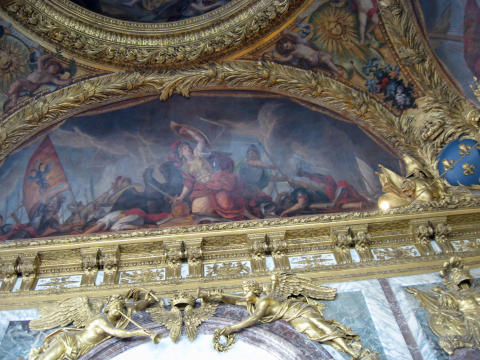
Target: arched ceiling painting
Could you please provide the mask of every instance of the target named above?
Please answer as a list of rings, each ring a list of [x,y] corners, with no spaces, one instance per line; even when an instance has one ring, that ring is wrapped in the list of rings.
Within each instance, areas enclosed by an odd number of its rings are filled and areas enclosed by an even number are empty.
[[[4,223],[2,240],[106,231],[355,211],[373,210],[383,190],[390,192],[390,201],[404,206],[416,200],[430,201],[443,197],[450,185],[442,179],[436,158],[446,144],[459,137],[477,132],[479,113],[473,102],[462,97],[457,82],[474,98],[468,87],[477,71],[477,17],[469,16],[478,10],[475,0],[414,2],[362,0],[270,1],[161,1],[7,0],[1,2],[0,54],[2,118],[0,128],[1,183],[0,208]],[[386,167],[379,179],[375,173],[380,163]]]

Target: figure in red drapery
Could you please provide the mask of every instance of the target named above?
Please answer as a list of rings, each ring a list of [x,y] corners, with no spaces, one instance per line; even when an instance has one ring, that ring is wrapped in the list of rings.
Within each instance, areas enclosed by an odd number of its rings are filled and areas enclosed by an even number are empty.
[[[366,198],[359,194],[351,184],[344,180],[336,182],[332,176],[306,172],[300,169],[297,174],[298,177],[304,177],[310,179],[314,185],[310,185],[299,182],[295,184],[297,186],[290,196],[293,203],[289,207],[282,211],[281,216],[289,216],[300,213],[303,211],[312,211],[319,212],[326,211],[330,212],[335,211],[341,211],[349,209],[359,209],[368,207],[372,205]]]
[[[330,202],[335,203],[335,207],[339,209],[343,207],[343,205],[351,203],[360,203],[364,206],[368,205],[369,201],[359,194],[351,184],[344,180],[342,180],[337,183],[332,176],[328,175],[324,175],[311,173],[303,171],[299,171],[298,176],[308,178],[313,181],[324,185],[324,191],[330,200]]]
[[[192,213],[204,215],[217,215],[223,218],[233,220],[240,220],[254,217],[247,211],[243,195],[245,189],[244,184],[240,177],[233,172],[234,165],[232,159],[222,154],[214,154],[208,149],[209,142],[207,137],[197,129],[172,122],[172,128],[181,137],[192,139],[198,144],[193,150],[187,142],[175,142],[170,151],[176,156],[177,165],[181,167],[184,180],[184,186],[181,194],[175,197],[174,201],[182,201],[189,195],[191,202]],[[213,155],[215,159],[217,169],[214,169],[210,161]]]

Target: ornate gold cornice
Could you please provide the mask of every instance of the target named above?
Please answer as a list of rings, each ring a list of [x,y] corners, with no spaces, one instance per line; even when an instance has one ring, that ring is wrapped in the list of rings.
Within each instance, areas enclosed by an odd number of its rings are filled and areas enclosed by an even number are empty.
[[[435,271],[440,264],[453,255],[461,255],[467,263],[477,267],[480,256],[479,228],[480,210],[478,201],[471,201],[470,206],[450,201],[428,209],[410,208],[404,212],[382,214],[378,212],[367,213],[363,216],[344,216],[342,221],[334,214],[331,219],[317,217],[267,220],[261,226],[251,222],[237,222],[215,229],[211,226],[197,226],[195,233],[191,227],[173,229],[102,234],[74,239],[51,238],[6,244],[0,248],[1,309],[31,307],[46,302],[84,294],[100,297],[135,287],[153,288],[161,296],[169,296],[176,291],[183,290],[194,292],[196,287],[239,290],[243,279],[254,278],[267,284],[274,264],[274,271],[286,271],[299,274],[323,283],[389,277]],[[17,278],[22,278],[21,288],[11,292]],[[96,273],[104,272],[103,280],[95,285]],[[342,243],[341,234],[349,234],[346,244]],[[428,226],[433,230],[426,236],[422,230]],[[352,251],[358,254],[356,259],[350,255]],[[187,273],[182,272],[184,267],[189,268]]]
[[[0,161],[42,132],[66,119],[90,108],[131,98],[158,94],[163,101],[175,94],[188,96],[193,90],[225,89],[266,91],[314,103],[346,118],[353,119],[363,128],[379,135],[394,148],[401,152],[414,152],[415,148],[410,145],[411,139],[405,137],[398,118],[388,108],[365,92],[319,73],[304,70],[270,62],[234,61],[217,64],[205,65],[181,69],[147,73],[143,72],[116,73],[84,80],[34,100],[24,107],[5,117],[0,125]]]
[[[12,0],[1,2],[0,14],[30,37],[34,37],[44,46],[53,51],[60,49],[65,57],[73,57],[78,61],[108,69],[142,68],[146,69],[185,65],[214,59],[240,49],[273,29],[300,5],[302,1],[292,0],[236,0],[208,14],[172,23],[137,23],[118,20],[93,13],[65,0]]]
[[[61,245],[71,249],[71,245],[86,244],[128,244],[133,240],[137,242],[149,242],[152,238],[178,241],[180,237],[188,239],[231,236],[222,240],[223,248],[236,239],[246,237],[248,233],[283,232],[287,230],[292,231],[306,230],[306,238],[319,235],[310,231],[311,228],[328,230],[330,225],[340,226],[368,224],[376,224],[386,222],[393,222],[386,228],[391,228],[396,222],[418,218],[431,218],[432,213],[446,211],[442,216],[452,215],[448,209],[459,209],[451,211],[460,216],[476,213],[480,205],[480,198],[457,196],[427,203],[413,203],[408,206],[386,210],[341,213],[288,218],[278,218],[199,225],[184,226],[159,229],[153,229],[103,233],[49,238],[39,238],[31,240],[12,241],[0,243],[0,255],[13,252],[40,249],[52,249]],[[214,248],[220,244],[213,243]],[[244,243],[240,240],[236,245]]]

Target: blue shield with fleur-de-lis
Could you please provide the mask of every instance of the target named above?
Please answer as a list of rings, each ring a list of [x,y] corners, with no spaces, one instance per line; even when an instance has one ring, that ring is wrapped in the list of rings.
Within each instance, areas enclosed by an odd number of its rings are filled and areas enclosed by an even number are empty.
[[[451,142],[444,147],[438,157],[438,170],[441,176],[445,178],[449,184],[456,186],[461,185],[467,186],[478,185],[480,184],[480,145],[474,139],[458,139]]]

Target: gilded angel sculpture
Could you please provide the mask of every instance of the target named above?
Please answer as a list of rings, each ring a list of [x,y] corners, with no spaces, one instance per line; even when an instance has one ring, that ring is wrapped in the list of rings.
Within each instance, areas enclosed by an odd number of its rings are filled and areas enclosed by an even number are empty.
[[[456,348],[469,347],[480,348],[480,290],[475,284],[474,280],[467,269],[464,266],[462,260],[453,256],[450,260],[444,263],[440,274],[443,278],[443,282],[446,288],[436,286],[431,290],[431,294],[414,288],[407,288],[407,291],[413,294],[430,315],[429,321],[429,325],[432,331],[439,339],[439,344],[445,352],[451,355]]]
[[[362,350],[362,346],[358,341],[360,337],[349,328],[333,320],[326,320],[321,312],[326,306],[310,298],[332,300],[336,297],[336,289],[313,284],[311,281],[291,274],[282,273],[272,275],[270,289],[264,289],[254,280],[244,281],[243,286],[244,296],[228,295],[220,293],[211,293],[206,295],[214,300],[221,301],[228,304],[245,306],[250,314],[248,318],[237,324],[223,328],[216,333],[214,339],[222,335],[227,336],[227,342],[232,340],[228,338],[232,332],[255,325],[260,322],[267,323],[282,319],[288,322],[298,331],[306,335],[311,340],[329,344],[338,350],[349,354],[353,359],[372,360],[377,359],[377,354],[367,349]],[[216,350],[225,351],[226,347],[216,346]]]
[[[168,328],[170,331],[170,337],[173,342],[178,342],[182,332],[182,324],[184,323],[186,334],[192,342],[197,336],[197,327],[204,321],[213,316],[219,303],[209,301],[201,296],[201,305],[195,308],[196,300],[193,296],[183,292],[179,292],[172,297],[169,302],[171,307],[170,311],[166,310],[162,299],[158,301],[158,306],[147,309],[154,320]],[[182,317],[182,309],[183,311],[183,320]]]
[[[61,360],[65,359],[74,360],[86,353],[95,346],[112,337],[127,338],[137,336],[144,336],[152,338],[153,342],[157,344],[161,337],[161,334],[154,334],[148,330],[141,327],[131,319],[132,313],[136,311],[141,311],[151,304],[151,298],[148,292],[143,300],[139,300],[139,290],[133,289],[125,296],[119,295],[109,296],[102,313],[102,302],[89,301],[88,296],[83,296],[67,299],[40,311],[46,313],[41,318],[30,321],[29,327],[33,330],[39,330],[50,329],[62,326],[45,338],[41,347],[31,349],[28,360]],[[140,328],[136,330],[124,330],[130,321]],[[74,327],[66,327],[73,322]],[[134,299],[130,304],[126,301]]]

